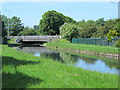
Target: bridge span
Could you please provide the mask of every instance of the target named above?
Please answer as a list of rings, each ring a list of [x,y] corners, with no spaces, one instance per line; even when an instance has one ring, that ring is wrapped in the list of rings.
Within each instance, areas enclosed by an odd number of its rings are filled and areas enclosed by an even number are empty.
[[[52,42],[57,39],[61,38],[61,36],[10,36],[6,38],[11,39],[16,39],[16,42],[19,43],[44,43],[52,41],[50,42]]]

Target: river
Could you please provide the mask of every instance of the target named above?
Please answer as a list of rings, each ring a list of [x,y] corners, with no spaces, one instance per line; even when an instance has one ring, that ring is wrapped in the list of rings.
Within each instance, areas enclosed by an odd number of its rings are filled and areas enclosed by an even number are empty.
[[[39,57],[48,58],[58,61],[64,64],[69,65],[76,67],[82,68],[87,70],[100,72],[103,73],[117,74],[120,69],[118,69],[118,63],[116,59],[116,61],[112,60],[104,60],[96,58],[89,57],[72,54],[66,53],[59,51],[49,49],[45,47],[33,47],[24,46],[20,47],[16,48],[16,49],[24,52],[31,53],[35,56]]]

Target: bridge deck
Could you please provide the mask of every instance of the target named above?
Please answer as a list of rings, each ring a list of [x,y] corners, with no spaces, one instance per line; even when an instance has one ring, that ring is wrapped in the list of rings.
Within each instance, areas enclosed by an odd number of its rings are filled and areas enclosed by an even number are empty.
[[[21,42],[42,42],[40,43],[53,41],[56,39],[61,38],[61,36],[8,36],[10,37],[6,37],[10,39],[13,38],[17,39],[16,40],[16,42],[20,43]]]
[[[22,39],[22,41],[27,41],[25,42],[30,41],[39,41],[37,42],[44,41],[49,42],[49,40],[45,40],[37,39]]]

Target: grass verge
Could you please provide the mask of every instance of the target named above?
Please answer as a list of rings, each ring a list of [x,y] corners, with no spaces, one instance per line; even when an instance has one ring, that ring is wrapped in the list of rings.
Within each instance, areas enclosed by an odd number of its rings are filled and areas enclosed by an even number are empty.
[[[15,43],[16,39],[11,39],[6,42],[8,43]]]
[[[83,50],[88,51],[96,52],[100,52],[103,53],[101,52],[106,53],[119,53],[118,50],[118,48],[117,47],[109,46],[104,46],[94,45],[80,44],[66,43],[47,43],[47,46],[55,46],[60,47],[66,49],[70,49],[81,50],[85,51]]]
[[[53,59],[48,59],[37,57],[36,57],[31,54],[26,53],[15,50],[6,46],[2,46],[3,51],[2,54],[2,83],[3,88],[118,88],[118,75],[105,74],[97,72],[87,71],[89,70],[84,70],[80,68],[69,66],[62,64],[59,62],[51,60]]]

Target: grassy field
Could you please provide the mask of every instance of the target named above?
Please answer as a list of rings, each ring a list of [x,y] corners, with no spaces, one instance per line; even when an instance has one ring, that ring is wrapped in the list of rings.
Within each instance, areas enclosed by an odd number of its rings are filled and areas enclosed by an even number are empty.
[[[96,72],[89,71],[87,70],[83,70],[83,69],[65,65],[60,63],[61,62],[54,61],[50,59],[40,58],[41,57],[36,57],[31,54],[26,53],[15,50],[6,46],[0,46],[3,50],[2,55],[2,76],[3,80],[2,82],[3,88],[118,88],[118,75],[104,74]]]
[[[88,51],[98,52],[109,53],[118,53],[118,48],[117,47],[109,46],[103,46],[95,45],[81,44],[77,44],[73,43],[75,44],[71,43],[65,43],[59,42],[61,43],[57,42],[53,42],[55,43],[47,43],[47,46],[55,46],[67,49],[72,49],[81,50],[85,51],[83,50]]]

